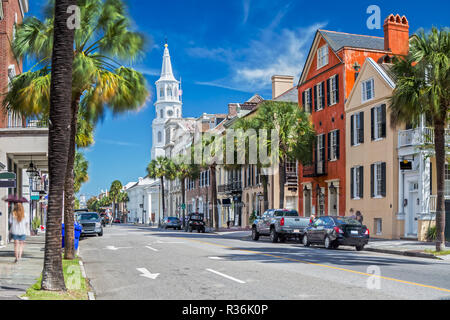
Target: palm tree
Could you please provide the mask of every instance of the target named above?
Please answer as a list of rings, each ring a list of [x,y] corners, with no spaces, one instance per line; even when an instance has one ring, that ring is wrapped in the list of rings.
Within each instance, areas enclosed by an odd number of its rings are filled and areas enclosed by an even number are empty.
[[[122,203],[124,209],[126,203],[129,202],[129,197],[127,193],[123,191],[119,193],[118,200],[119,204]],[[127,212],[123,211],[124,217],[124,223],[128,222],[127,221]]]
[[[294,103],[268,100],[263,102],[256,111],[255,117],[243,125],[258,131],[259,129],[272,130],[276,130],[278,136],[277,140],[278,144],[279,180],[279,198],[280,208],[284,208],[284,195],[286,179],[286,172],[285,163],[289,160],[296,160],[302,163],[306,163],[311,160],[311,151],[315,135],[313,126],[307,114],[298,107],[298,104]],[[271,135],[268,133],[267,147],[271,153],[270,147],[272,146]],[[266,195],[264,200],[266,203]]]
[[[422,29],[411,41],[409,54],[405,57],[395,59],[392,71],[396,80],[396,85],[391,100],[391,122],[394,127],[399,123],[410,123],[416,126],[422,115],[431,122],[434,127],[434,134],[437,178],[436,241],[436,251],[440,251],[445,245],[445,201],[444,197],[445,183],[445,163],[446,159],[445,142],[445,130],[448,124],[448,109],[450,105],[450,41],[448,29],[439,30],[433,27],[430,33],[426,35]]]
[[[174,180],[176,170],[173,161],[165,157],[160,156],[155,159],[151,161],[147,168],[147,172],[149,177],[155,179],[160,179],[161,191],[162,202],[163,218],[165,218],[165,212],[166,214],[165,205],[165,197],[164,178],[168,178],[170,180]]]
[[[142,74],[130,68],[122,66],[116,59],[132,61],[143,53],[144,39],[142,35],[130,30],[130,23],[123,0],[79,0],[73,2],[77,4],[81,12],[80,28],[76,29],[73,44],[73,72],[71,110],[70,140],[64,195],[64,214],[66,222],[73,221],[74,185],[73,169],[75,160],[76,138],[79,110],[91,121],[95,121],[103,116],[107,106],[114,114],[137,109],[144,104],[148,94],[145,84],[145,79]],[[48,14],[43,22],[34,17],[26,18],[17,29],[15,40],[12,47],[16,57],[27,56],[38,61],[36,65],[40,69],[23,73],[14,79],[4,101],[4,107],[26,116],[48,114],[49,98],[49,89],[51,70],[49,63],[51,55],[54,17],[51,10],[46,10]],[[66,223],[66,234],[73,234],[73,224]],[[67,258],[74,258],[74,253],[72,249]],[[53,1],[49,1],[49,9],[53,7]],[[72,240],[67,247],[71,247]]]
[[[185,157],[181,156],[175,159],[175,165],[176,175],[179,180],[181,185],[182,203],[185,207],[186,205],[186,179],[197,179],[200,173],[200,169],[198,165],[192,163],[192,161],[186,161]],[[182,219],[183,229],[185,226],[185,211],[186,207],[182,208]]]
[[[87,182],[89,179],[88,172],[88,167],[89,165],[82,152],[76,151],[74,167],[74,192],[77,193],[80,191],[81,187],[82,184]]]
[[[112,202],[113,208],[113,217],[116,218],[118,217],[117,213],[116,206],[118,199],[120,193],[122,192],[123,186],[121,182],[117,180],[116,180],[112,182],[109,193],[110,193],[110,198]]]
[[[77,0],[56,0],[54,10],[55,18],[53,22],[53,45],[51,59],[51,77],[49,95],[49,116],[50,120],[49,133],[49,178],[51,182],[49,189],[47,221],[45,240],[45,250],[41,286],[42,290],[61,291],[66,291],[62,264],[61,231],[62,218],[61,214],[65,179],[68,160],[69,138],[67,129],[70,124],[70,118],[66,116],[71,114],[70,106],[72,93],[72,65],[74,57],[73,49],[74,31],[66,27],[69,16],[67,10],[69,6],[76,4]]]

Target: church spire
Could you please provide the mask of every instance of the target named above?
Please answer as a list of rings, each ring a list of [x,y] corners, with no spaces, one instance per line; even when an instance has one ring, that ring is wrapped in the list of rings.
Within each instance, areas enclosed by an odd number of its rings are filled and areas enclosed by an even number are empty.
[[[160,80],[175,80],[172,69],[172,66],[168,47],[167,40],[164,46],[165,47],[164,51],[162,68]]]

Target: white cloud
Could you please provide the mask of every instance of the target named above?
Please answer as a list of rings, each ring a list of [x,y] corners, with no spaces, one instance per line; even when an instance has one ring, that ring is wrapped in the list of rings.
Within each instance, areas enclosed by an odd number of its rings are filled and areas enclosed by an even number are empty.
[[[206,82],[199,81],[198,84],[227,88],[247,92],[254,92],[269,91],[271,87],[271,77],[274,75],[293,75],[298,80],[309,51],[309,47],[315,34],[316,30],[324,27],[327,23],[316,23],[306,28],[288,29],[277,30],[277,26],[286,12],[287,7],[280,11],[270,25],[261,31],[258,38],[249,42],[248,47],[236,50],[221,48],[193,48],[187,52],[190,55],[225,63],[230,70],[230,74],[224,78]]]
[[[251,0],[243,0],[243,13],[244,17],[243,18],[243,23],[244,25],[247,21],[249,16],[250,10],[250,6]]]

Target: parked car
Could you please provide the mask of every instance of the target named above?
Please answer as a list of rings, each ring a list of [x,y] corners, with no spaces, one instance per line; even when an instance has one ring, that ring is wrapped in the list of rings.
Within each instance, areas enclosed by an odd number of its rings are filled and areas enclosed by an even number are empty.
[[[182,226],[182,223],[180,219],[176,217],[167,217],[163,219],[162,227],[165,229],[172,228],[175,230],[181,230]]]
[[[270,236],[271,241],[275,243],[279,241],[284,242],[289,238],[295,238],[300,241],[302,239],[305,229],[309,226],[310,219],[305,217],[300,217],[296,210],[278,209],[269,209],[260,217],[253,222],[252,227],[252,240],[257,241],[260,236]]]
[[[192,213],[187,216],[187,222],[185,227],[185,231],[191,232],[196,229],[200,234],[200,232],[205,233],[205,228],[204,215],[199,213]]]
[[[369,229],[358,221],[350,217],[332,216],[317,217],[306,230],[303,239],[303,244],[308,247],[312,244],[322,244],[328,249],[332,248],[337,249],[340,245],[355,246],[356,250],[360,251],[364,249],[364,246],[368,243],[370,235]]]
[[[81,224],[82,228],[82,234],[81,232],[82,237],[84,235],[97,234],[98,236],[102,236],[103,232],[102,219],[98,213],[94,212],[77,212],[76,215],[77,221]]]
[[[121,223],[121,219],[119,218],[117,218],[113,220],[113,223],[117,223],[120,224]]]

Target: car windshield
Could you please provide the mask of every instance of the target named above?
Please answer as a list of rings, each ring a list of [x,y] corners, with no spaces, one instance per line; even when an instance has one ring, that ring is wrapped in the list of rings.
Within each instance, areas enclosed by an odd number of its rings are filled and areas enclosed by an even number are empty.
[[[278,210],[280,211],[275,211],[274,215],[277,216],[294,217],[298,217],[298,212],[296,210],[286,211]]]
[[[177,222],[179,219],[175,217],[169,217],[168,220],[169,221],[173,222]]]
[[[195,214],[196,215],[191,215],[191,218],[189,219],[194,220],[203,220],[203,215]]]
[[[336,221],[341,224],[356,225],[361,225],[361,223],[357,220],[353,218],[349,217],[340,217],[336,218]]]
[[[87,213],[85,214],[79,214],[78,216],[78,220],[97,220],[99,217],[97,213]]]

